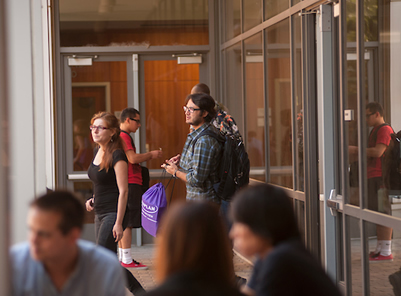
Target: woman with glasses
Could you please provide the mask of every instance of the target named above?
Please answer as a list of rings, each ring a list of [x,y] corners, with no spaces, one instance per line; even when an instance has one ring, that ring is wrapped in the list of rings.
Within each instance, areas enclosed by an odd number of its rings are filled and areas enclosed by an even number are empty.
[[[123,237],[123,222],[126,210],[128,191],[128,161],[125,154],[122,141],[120,137],[120,131],[118,119],[112,114],[108,112],[101,112],[94,115],[92,119],[90,128],[92,133],[93,141],[98,145],[98,149],[88,170],[88,176],[93,181],[94,196],[86,202],[86,207],[88,211],[95,210],[95,229],[96,243],[116,253],[117,249],[117,242]]]
[[[92,117],[90,128],[93,140],[98,145],[98,149],[88,169],[88,176],[92,180],[94,193],[92,198],[86,201],[86,209],[89,211],[95,210],[95,231],[96,243],[110,250],[116,254],[117,250],[117,242],[121,240],[126,223],[125,220],[127,206],[128,192],[128,161],[125,153],[123,149],[123,143],[120,137],[120,127],[118,119],[112,114],[108,112],[99,112]],[[135,295],[141,295],[145,292],[140,284],[131,273],[131,272],[124,268],[126,279],[128,284],[127,288]]]

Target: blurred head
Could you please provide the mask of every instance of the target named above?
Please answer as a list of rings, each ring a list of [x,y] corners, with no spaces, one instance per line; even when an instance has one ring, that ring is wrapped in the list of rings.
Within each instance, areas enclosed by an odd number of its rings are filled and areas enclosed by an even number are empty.
[[[202,83],[199,83],[195,85],[191,90],[191,94],[200,93],[204,93],[208,95],[210,95],[210,90],[208,86],[206,84]]]
[[[36,260],[46,263],[53,261],[56,262],[60,257],[64,256],[76,246],[76,242],[80,236],[83,226],[85,212],[82,202],[70,192],[66,191],[56,191],[42,196],[34,200],[31,204],[27,220],[29,229],[29,239],[31,256]]]
[[[232,283],[234,276],[232,257],[232,253],[224,225],[220,216],[217,205],[203,201],[201,202],[188,202],[173,205],[168,211],[163,220],[162,226],[157,238],[156,263],[156,271],[157,279],[161,282],[165,281],[168,277],[176,273],[186,271],[192,271],[196,272],[202,276],[224,283]]]
[[[230,232],[230,236],[234,241],[234,245],[247,256],[257,254],[262,255],[271,248],[291,238],[300,239],[299,232],[294,213],[291,200],[283,190],[268,184],[260,184],[258,185],[250,186],[239,192],[234,198],[232,205],[233,226]]]
[[[136,132],[139,127],[141,126],[140,119],[140,115],[139,111],[134,108],[125,108],[121,113],[120,117],[121,127],[124,131],[131,132]]]

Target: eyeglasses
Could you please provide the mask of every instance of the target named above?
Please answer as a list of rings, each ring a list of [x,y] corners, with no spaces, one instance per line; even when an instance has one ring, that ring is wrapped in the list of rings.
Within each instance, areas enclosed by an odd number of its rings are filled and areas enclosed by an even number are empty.
[[[185,113],[188,111],[191,113],[193,113],[195,111],[202,110],[199,108],[195,108],[191,107],[183,106],[183,109]]]
[[[368,118],[373,115],[377,113],[376,112],[372,112],[374,113],[366,114],[366,118]]]
[[[132,120],[138,123],[139,124],[140,124],[140,120],[132,118],[129,119]]]
[[[100,126],[91,125],[90,128],[91,131],[103,131],[109,129],[109,128],[102,126],[98,125]]]

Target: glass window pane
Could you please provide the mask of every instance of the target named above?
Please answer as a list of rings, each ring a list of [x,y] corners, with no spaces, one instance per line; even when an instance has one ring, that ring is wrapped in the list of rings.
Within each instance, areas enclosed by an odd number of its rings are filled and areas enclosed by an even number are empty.
[[[246,31],[254,27],[262,22],[262,4],[261,0],[244,0],[243,2],[244,20],[243,25],[244,23],[244,31]]]
[[[243,111],[242,84],[242,57],[241,44],[237,42],[237,44],[226,49],[223,53],[224,54],[225,66],[224,93],[226,101],[226,106],[229,111],[228,113],[234,118],[239,128],[242,135],[244,131],[243,128]]]
[[[365,41],[377,41],[378,39],[378,1],[376,0],[365,0],[364,3],[365,24],[364,28],[365,32]]]
[[[363,295],[362,290],[362,276],[361,247],[361,240],[359,223],[359,219],[352,217],[347,216],[346,219],[348,219],[348,232],[349,230],[351,240],[346,243],[350,244],[350,248],[351,272],[352,283],[350,283],[352,291],[352,295]]]
[[[356,10],[355,1],[347,1],[346,4],[347,33],[346,54],[346,71],[345,84],[347,84],[346,93],[344,101],[344,108],[349,109],[354,111],[354,120],[344,122],[348,144],[352,147],[357,147],[358,143],[358,115],[357,92],[357,85],[356,40],[355,14]],[[355,205],[359,205],[359,180],[358,157],[357,153],[350,151],[355,148],[351,148],[348,152],[349,166],[349,195],[350,201],[345,201]]]
[[[169,0],[164,1],[152,0],[143,1],[139,0],[115,0],[111,1],[99,0],[86,1],[72,0],[60,0],[60,40],[61,46],[104,46],[143,45],[147,46],[168,45],[204,45],[209,44],[208,37],[208,0],[191,1]]]
[[[265,182],[265,110],[263,88],[264,90],[263,83],[264,79],[263,68],[262,33],[259,33],[254,36],[245,40],[245,80],[245,86],[246,92],[245,96],[246,116],[246,146],[250,161],[251,167],[251,177]]]
[[[265,2],[265,20],[269,19],[274,16],[284,11],[289,8],[289,1],[287,0],[264,0]]]
[[[268,28],[266,37],[267,43],[267,67],[269,108],[268,112],[269,116],[269,142],[270,164],[270,182],[279,185],[291,188],[293,187],[292,164],[292,142],[291,97],[290,53],[289,19],[288,19]]]
[[[293,44],[294,48],[293,53],[294,53],[293,60],[293,73],[294,81],[293,81],[296,118],[295,125],[295,132],[296,130],[295,139],[296,143],[295,147],[296,151],[295,155],[296,169],[297,190],[304,191],[304,172],[303,157],[304,145],[303,122],[303,112],[302,89],[302,58],[301,21],[301,17],[297,15],[294,15],[293,18],[292,28],[293,32]]]
[[[90,121],[94,114],[101,111],[108,111],[113,113],[118,117],[118,112],[127,107],[127,70],[126,62],[122,61],[116,61],[112,62],[93,62],[92,66],[71,66],[72,86],[72,111],[73,133],[73,171],[87,171],[90,163],[93,157],[93,151],[94,145],[89,128]]]
[[[225,20],[225,41],[227,41],[241,34],[241,1],[239,0],[226,0],[225,3],[224,11],[224,15],[223,19]]]

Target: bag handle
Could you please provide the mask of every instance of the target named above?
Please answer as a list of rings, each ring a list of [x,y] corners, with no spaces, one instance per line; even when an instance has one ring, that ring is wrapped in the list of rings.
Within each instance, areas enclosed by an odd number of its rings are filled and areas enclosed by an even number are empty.
[[[174,182],[173,183],[171,192],[169,202],[168,204],[170,207],[172,198],[175,185],[176,179],[176,178],[173,177],[175,176],[171,176],[165,187],[165,191],[167,192],[167,188],[169,185],[172,179],[174,179]],[[166,171],[167,170],[163,169],[162,174],[162,183],[166,176]]]

